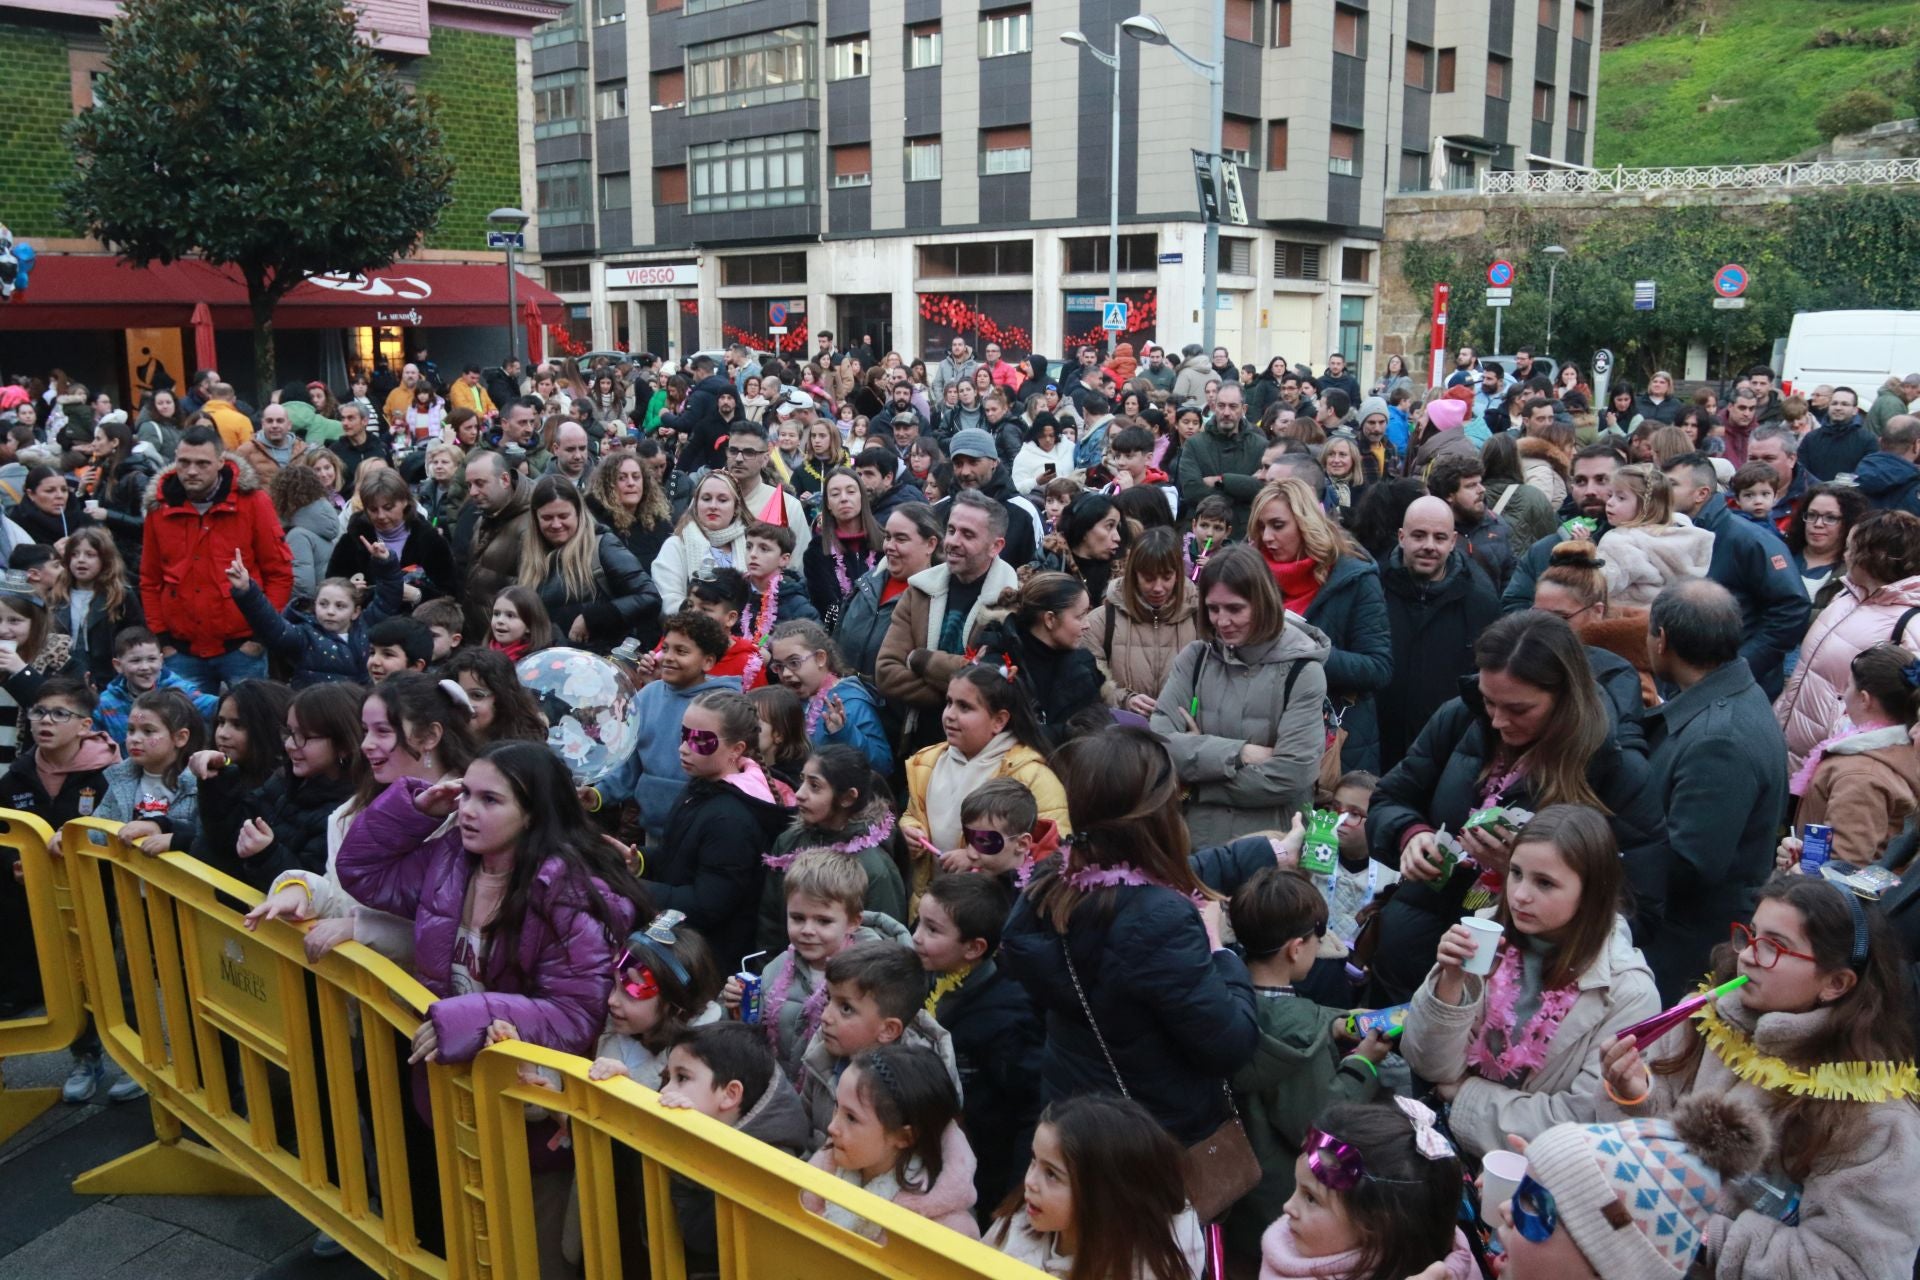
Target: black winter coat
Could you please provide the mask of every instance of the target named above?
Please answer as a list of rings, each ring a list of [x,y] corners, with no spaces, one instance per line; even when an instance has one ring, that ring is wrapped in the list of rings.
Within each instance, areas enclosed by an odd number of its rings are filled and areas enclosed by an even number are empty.
[[[273,843],[252,858],[239,860],[238,878],[264,893],[283,874],[290,871],[325,873],[328,853],[328,821],[333,811],[353,795],[355,787],[345,776],[335,780],[294,778],[280,793],[271,812],[260,815],[272,830]]]
[[[767,628],[769,632],[780,623],[797,620],[820,620],[821,616],[810,596],[806,582],[801,575],[789,568],[781,573],[775,593],[775,621]],[[755,589],[741,617],[740,630],[742,635],[753,635],[756,630],[764,596],[764,591]]]
[[[724,465],[724,448],[719,443],[719,437],[726,432],[718,411],[718,396],[724,392],[737,392],[728,378],[715,374],[694,383],[679,413],[661,413],[659,424],[680,434],[682,441],[676,464],[680,470],[691,472],[704,468],[718,468]]]
[[[995,665],[1010,658],[1016,669],[1015,680],[1024,690],[1048,747],[1057,747],[1067,740],[1069,719],[1090,707],[1104,707],[1102,692],[1106,682],[1094,654],[1085,648],[1058,649],[1037,638],[1008,615],[988,624],[979,634],[980,661]]]
[[[660,847],[647,850],[643,879],[657,910],[678,909],[686,914],[688,925],[700,931],[723,966],[733,966],[754,947],[752,942],[764,868],[761,860],[791,816],[779,803],[747,793],[740,784],[752,775],[735,775],[734,781],[690,780],[666,820]]]
[[[658,641],[662,598],[647,571],[617,535],[602,531],[598,536],[592,598],[580,601],[571,596],[556,564],[550,561],[548,573],[537,591],[551,618],[557,644],[572,644],[567,635],[575,619],[585,617],[589,636],[582,647],[604,655],[630,636],[638,638],[642,648],[649,649]],[[528,536],[539,537],[537,530]]]
[[[883,526],[887,518],[897,507],[909,502],[925,504],[927,500],[923,491],[907,474],[903,473],[886,493],[872,501],[872,511],[875,521]]]
[[[802,558],[805,584],[809,598],[829,631],[834,630],[847,604],[857,591],[860,580],[876,563],[884,563],[879,547],[869,548],[866,553],[842,551],[843,568],[848,581],[848,590],[842,593],[830,545],[834,540],[831,534],[817,534],[810,541]],[[788,618],[783,607],[782,620]]]
[[[409,510],[409,533],[398,559],[403,569],[418,569],[417,573],[408,573],[405,579],[420,588],[423,599],[457,594],[458,582],[454,571],[452,551],[447,539],[423,519]],[[379,536],[370,519],[363,511],[351,516],[342,536],[336,541],[326,569],[326,576],[350,578],[356,574],[364,575],[370,583],[374,579],[373,562],[361,540],[377,541]]]
[[[1045,1031],[1024,988],[988,957],[932,1011],[936,1020],[950,1035],[959,1070],[963,1101],[963,1122],[976,1158],[976,1212],[989,1213],[1021,1178],[1041,1108],[1041,1064]]]
[[[1877,449],[1877,438],[1863,417],[1856,415],[1852,421],[1844,424],[1829,422],[1816,428],[1803,437],[1798,452],[1798,461],[1801,468],[1817,481],[1831,481],[1840,474],[1853,472],[1864,458]]]
[[[103,690],[117,675],[113,662],[115,639],[120,630],[144,626],[144,616],[138,591],[131,585],[126,592],[119,617],[108,618],[105,598],[97,590],[90,603],[84,647],[76,636],[72,658],[81,663],[96,690]],[[50,619],[56,630],[69,632],[69,612],[64,604],[51,610]]]
[[[1499,602],[1493,586],[1456,548],[1450,555],[1445,575],[1437,584],[1417,579],[1405,569],[1401,551],[1395,548],[1381,573],[1394,660],[1393,676],[1378,699],[1381,766],[1394,769],[1433,714],[1457,694],[1459,680],[1474,670],[1473,647],[1482,631],[1499,616]]]
[[[237,768],[228,767],[199,782],[199,829],[190,851],[194,857],[227,874],[253,884],[246,864],[237,855],[237,831],[252,817],[270,821],[284,806],[291,777],[283,770],[276,771],[254,786],[245,785]],[[324,869],[324,837],[321,862]]]
[[[609,514],[596,498],[588,496],[585,500],[591,514],[600,524],[604,532],[613,533],[620,538],[642,567],[650,567],[667,541],[672,535],[673,521],[670,517],[650,528],[645,528],[636,520],[630,523],[624,534],[619,534]]]
[[[137,585],[144,544],[145,499],[152,480],[161,466],[148,456],[137,453],[117,464],[102,501],[105,512],[102,522],[109,530],[125,564],[128,583]]]
[[[1013,489],[1009,472],[997,466],[990,478],[979,488],[979,492],[999,503],[1006,509],[1008,520],[1004,546],[998,557],[1016,569],[1032,564],[1039,551],[1035,529],[1038,511]],[[943,528],[951,507],[951,497],[943,500],[933,509]]]
[[[1348,735],[1341,754],[1342,770],[1362,769],[1377,774],[1380,770],[1380,728],[1374,695],[1389,686],[1394,673],[1394,653],[1380,573],[1371,559],[1346,553],[1339,558],[1305,614],[1306,621],[1326,634],[1332,646],[1325,663],[1328,696]]]

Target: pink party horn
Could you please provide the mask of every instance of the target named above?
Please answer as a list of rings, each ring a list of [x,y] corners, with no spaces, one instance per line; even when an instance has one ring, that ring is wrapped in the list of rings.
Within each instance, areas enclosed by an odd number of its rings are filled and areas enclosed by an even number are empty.
[[[1714,988],[1691,997],[1662,1012],[1622,1030],[1616,1034],[1619,1039],[1632,1039],[1637,1049],[1644,1049],[1652,1045],[1674,1027],[1680,1025],[1708,1003],[1744,985],[1748,980],[1747,975],[1740,975]]]

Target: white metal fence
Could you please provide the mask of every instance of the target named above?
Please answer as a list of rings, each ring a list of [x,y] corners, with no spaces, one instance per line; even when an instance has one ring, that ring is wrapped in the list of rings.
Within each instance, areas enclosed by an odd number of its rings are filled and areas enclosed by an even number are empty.
[[[1559,169],[1535,172],[1482,170],[1479,177],[1479,192],[1488,195],[1523,194],[1586,194],[1679,191],[1743,190],[1920,184],[1920,158],[1818,161],[1811,162],[1659,168]]]

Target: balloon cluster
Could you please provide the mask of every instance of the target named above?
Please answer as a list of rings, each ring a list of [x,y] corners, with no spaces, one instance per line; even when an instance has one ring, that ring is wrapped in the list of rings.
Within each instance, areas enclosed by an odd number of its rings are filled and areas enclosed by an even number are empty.
[[[548,724],[548,746],[559,754],[579,786],[598,782],[626,763],[637,747],[640,725],[632,712],[636,689],[626,672],[609,659],[578,649],[559,647],[539,651],[522,658],[515,668],[519,679],[538,702]]]
[[[0,301],[10,301],[15,291],[24,291],[28,286],[30,272],[36,257],[34,247],[23,242],[16,243],[10,230],[0,223]]]

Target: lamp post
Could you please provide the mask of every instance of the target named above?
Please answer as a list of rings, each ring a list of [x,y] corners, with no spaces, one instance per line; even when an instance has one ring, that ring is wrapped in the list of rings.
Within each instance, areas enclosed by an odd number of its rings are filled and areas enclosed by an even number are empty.
[[[511,238],[504,243],[507,276],[508,334],[508,362],[517,359],[517,286],[514,263],[515,246]],[[487,217],[488,223],[510,236],[518,236],[530,221],[530,215],[515,206],[494,209]]]
[[[1112,78],[1110,144],[1109,259],[1107,302],[1119,302],[1118,277],[1121,120],[1121,25],[1115,24],[1113,53],[1109,54],[1093,46],[1085,35],[1076,29],[1063,33],[1059,38],[1063,43],[1081,48],[1110,70]],[[1113,356],[1119,332],[1109,328],[1106,332],[1108,356]]]
[[[1224,101],[1224,2],[1210,5],[1213,14],[1211,39],[1212,61],[1202,60],[1174,43],[1161,22],[1149,13],[1126,18],[1120,25],[1125,34],[1143,42],[1168,48],[1185,65],[1209,83],[1209,170],[1216,194],[1221,190],[1221,156]],[[1205,226],[1203,290],[1203,341],[1211,357],[1216,337],[1219,222],[1210,220]]]
[[[1541,250],[1549,257],[1549,285],[1547,303],[1546,343],[1549,355],[1553,352],[1553,336],[1554,294],[1558,262],[1569,253],[1566,248],[1558,244],[1550,244]]]

